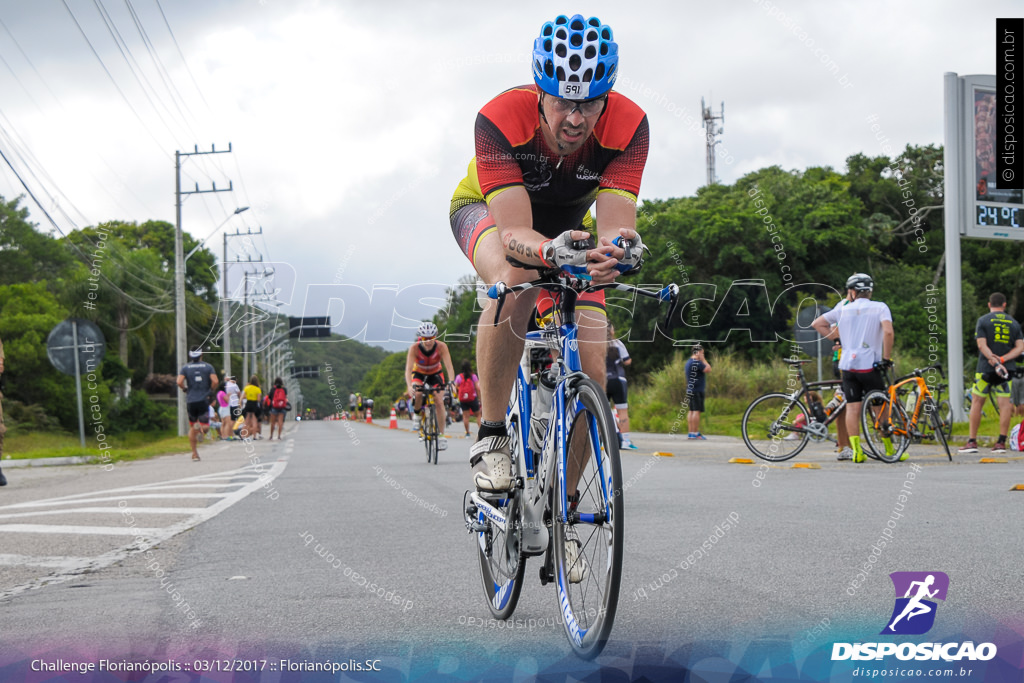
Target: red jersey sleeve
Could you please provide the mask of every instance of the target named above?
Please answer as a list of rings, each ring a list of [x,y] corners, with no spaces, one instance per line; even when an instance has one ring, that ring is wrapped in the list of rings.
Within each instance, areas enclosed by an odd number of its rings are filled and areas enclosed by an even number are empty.
[[[536,91],[529,87],[509,89],[494,98],[483,107],[477,117],[475,135],[477,175],[482,193],[486,199],[494,192],[509,187],[523,184],[523,174],[521,166],[515,155],[517,148],[521,148],[532,140],[536,133],[539,120]]]
[[[603,148],[614,150],[622,150],[610,162],[603,172],[599,191],[611,191],[621,194],[627,194],[635,201],[638,195],[649,148],[649,129],[647,117],[641,108],[624,96],[613,92],[609,98],[607,109],[595,130],[595,135]]]

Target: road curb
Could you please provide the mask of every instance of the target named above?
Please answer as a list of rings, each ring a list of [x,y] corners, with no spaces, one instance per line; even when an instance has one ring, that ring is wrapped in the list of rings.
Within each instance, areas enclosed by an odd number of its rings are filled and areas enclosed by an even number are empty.
[[[65,456],[67,457],[38,458],[6,459],[0,462],[0,467],[5,468],[40,467],[50,466],[92,464],[98,459],[93,456]]]

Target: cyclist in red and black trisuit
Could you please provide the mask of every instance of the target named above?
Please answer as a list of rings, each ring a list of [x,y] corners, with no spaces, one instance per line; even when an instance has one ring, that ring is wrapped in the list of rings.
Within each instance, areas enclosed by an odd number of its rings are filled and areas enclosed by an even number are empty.
[[[435,396],[434,407],[440,436],[444,437],[446,414],[442,393],[447,385],[442,369],[446,370],[449,377],[455,377],[448,347],[445,343],[437,339],[438,331],[437,326],[430,322],[422,322],[417,331],[417,341],[408,349],[405,376],[409,394],[414,397],[414,430],[419,428],[424,397],[418,390],[426,386],[433,389]],[[441,437],[438,441],[438,450],[447,449],[447,440]]]
[[[455,238],[485,283],[521,284],[535,277],[535,271],[515,268],[506,261],[507,256],[529,265],[557,267],[587,273],[595,283],[605,283],[639,266],[642,244],[633,249],[628,263],[618,239],[639,240],[635,230],[637,196],[648,150],[648,123],[645,113],[628,98],[611,90],[618,73],[618,55],[611,29],[595,18],[561,16],[543,25],[533,49],[534,84],[507,89],[484,106],[477,116],[475,135],[476,155],[452,199],[450,217]],[[532,290],[506,300],[500,325],[493,326],[495,306],[489,306],[481,316],[477,342],[477,367],[481,382],[482,413],[478,441],[470,450],[476,488],[483,490],[506,490],[511,484],[511,457],[503,418],[523,347],[523,334],[538,295]],[[576,310],[583,370],[603,385],[607,325],[603,293],[584,297]],[[575,250],[572,242],[590,238],[590,249]],[[596,201],[596,222],[588,211]],[[537,304],[543,311],[551,302]]]

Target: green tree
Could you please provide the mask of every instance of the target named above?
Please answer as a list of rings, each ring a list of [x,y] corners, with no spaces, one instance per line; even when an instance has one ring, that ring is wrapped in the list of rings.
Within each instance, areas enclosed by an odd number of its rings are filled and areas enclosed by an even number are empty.
[[[8,201],[0,196],[0,285],[43,280],[55,281],[62,277],[71,262],[71,256],[58,240],[37,231],[34,225],[29,222],[27,208],[19,207],[20,199]]]

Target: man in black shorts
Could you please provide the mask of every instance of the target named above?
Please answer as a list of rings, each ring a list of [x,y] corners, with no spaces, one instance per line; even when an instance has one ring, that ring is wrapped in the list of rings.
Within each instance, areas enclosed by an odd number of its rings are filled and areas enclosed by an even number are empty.
[[[189,441],[192,451],[192,461],[200,461],[197,449],[197,444],[200,433],[205,434],[209,427],[209,395],[218,388],[219,381],[214,369],[210,364],[202,361],[202,351],[197,349],[189,352],[190,362],[183,366],[177,378],[177,383],[181,390],[186,392],[186,403],[190,427],[189,436]]]
[[[1014,374],[1016,367],[1015,359],[1024,354],[1024,335],[1018,322],[1005,312],[1006,296],[997,292],[991,295],[988,303],[989,313],[979,318],[976,328],[976,342],[979,349],[979,358],[976,369],[975,383],[972,389],[972,402],[969,420],[969,440],[958,452],[963,453],[976,453],[978,449],[976,439],[986,395],[989,391],[994,391],[999,408],[1000,423],[998,440],[992,448],[992,453],[1005,453],[1012,408],[1010,402],[1010,383],[1007,379]]]

